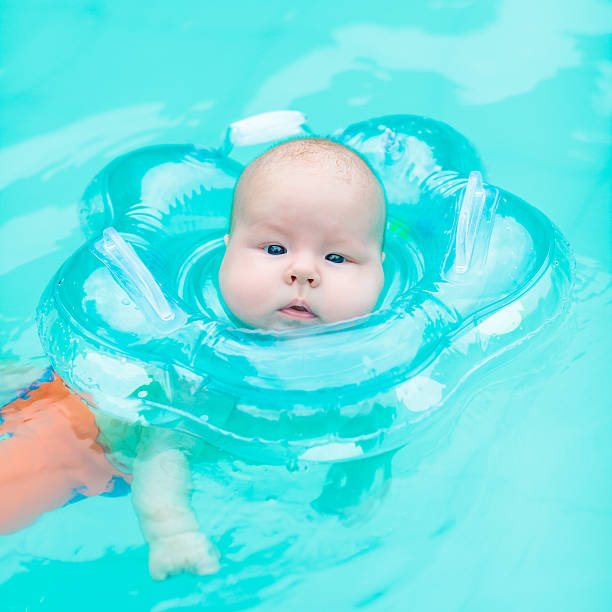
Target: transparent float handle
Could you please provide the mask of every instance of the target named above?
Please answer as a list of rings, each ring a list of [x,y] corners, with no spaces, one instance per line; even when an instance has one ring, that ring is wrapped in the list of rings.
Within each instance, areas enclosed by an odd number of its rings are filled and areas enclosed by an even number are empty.
[[[161,331],[168,332],[172,331],[184,324],[186,317],[184,313],[169,303],[151,273],[136,253],[130,244],[126,242],[114,228],[110,227],[103,230],[102,237],[91,246],[93,252],[109,270],[115,279],[133,301],[140,307],[153,325]]]
[[[455,248],[454,271],[459,274],[464,274],[470,270],[477,270],[482,268],[486,262],[488,250],[495,219],[495,213],[500,197],[499,190],[484,185],[481,173],[473,170],[470,174],[461,199],[456,233]]]
[[[235,146],[246,146],[262,144],[295,136],[312,133],[306,125],[307,121],[306,116],[298,111],[282,110],[284,111],[274,111],[256,115],[234,122],[227,129],[224,146],[224,150],[226,154]]]

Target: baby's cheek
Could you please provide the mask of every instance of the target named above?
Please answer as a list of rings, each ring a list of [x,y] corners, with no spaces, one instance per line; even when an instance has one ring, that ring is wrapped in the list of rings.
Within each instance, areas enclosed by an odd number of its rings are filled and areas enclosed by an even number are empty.
[[[236,311],[237,306],[244,301],[244,293],[245,289],[243,279],[243,274],[239,265],[237,265],[235,258],[227,257],[222,264],[219,277],[219,284],[222,297],[226,305],[234,314],[239,315]]]
[[[353,273],[334,280],[333,292],[329,300],[328,316],[329,322],[339,321],[365,315],[372,311],[377,301],[383,283],[376,273],[365,275],[357,270]]]
[[[265,301],[270,292],[266,284],[266,276],[262,273],[261,266],[247,257],[238,262],[229,260],[222,268],[220,276],[220,286],[222,296],[227,306],[234,315],[246,322],[251,323],[254,317],[260,316],[265,308]]]

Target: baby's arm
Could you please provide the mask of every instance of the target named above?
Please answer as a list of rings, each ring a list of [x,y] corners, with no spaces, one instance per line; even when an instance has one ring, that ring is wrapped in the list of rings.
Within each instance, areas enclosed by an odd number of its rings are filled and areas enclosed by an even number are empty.
[[[219,570],[218,553],[215,547],[199,529],[199,524],[190,503],[192,483],[189,465],[185,452],[176,446],[176,434],[153,428],[145,428],[142,434],[133,471],[132,493],[133,503],[143,534],[149,546],[149,572],[155,580],[162,580],[171,575],[186,571],[201,575],[214,573]]]

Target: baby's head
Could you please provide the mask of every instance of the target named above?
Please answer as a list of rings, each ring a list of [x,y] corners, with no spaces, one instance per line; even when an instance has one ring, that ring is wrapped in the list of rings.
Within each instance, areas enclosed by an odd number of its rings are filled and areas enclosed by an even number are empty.
[[[386,212],[384,192],[377,178],[361,157],[346,147],[327,139],[307,138],[282,143],[260,156],[244,170],[235,188],[229,234],[225,238],[227,249],[220,268],[219,278],[221,293],[227,307],[236,317],[249,326],[266,329],[281,329],[340,321],[366,314],[374,308],[383,286],[382,251]]]

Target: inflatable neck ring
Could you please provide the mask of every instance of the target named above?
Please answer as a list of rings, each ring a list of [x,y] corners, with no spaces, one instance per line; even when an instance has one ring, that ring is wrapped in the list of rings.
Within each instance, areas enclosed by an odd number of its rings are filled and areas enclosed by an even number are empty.
[[[359,152],[379,175],[388,199],[384,289],[375,312],[356,320],[304,329],[273,332],[239,328],[224,309],[218,289],[218,272],[224,249],[222,237],[227,231],[233,188],[244,166],[228,156],[232,146],[255,144],[306,132],[301,113],[287,111],[257,116],[231,125],[223,149],[184,145],[150,146],[112,160],[90,183],[81,201],[80,216],[87,242],[62,265],[43,294],[38,311],[39,335],[57,373],[93,407],[127,419],[188,432],[226,451],[263,463],[342,460],[389,451],[406,443],[420,422],[445,405],[468,372],[536,332],[566,309],[574,268],[567,241],[543,214],[514,195],[483,182],[480,159],[468,141],[449,126],[430,119],[406,115],[383,117],[352,125],[332,137]]]

